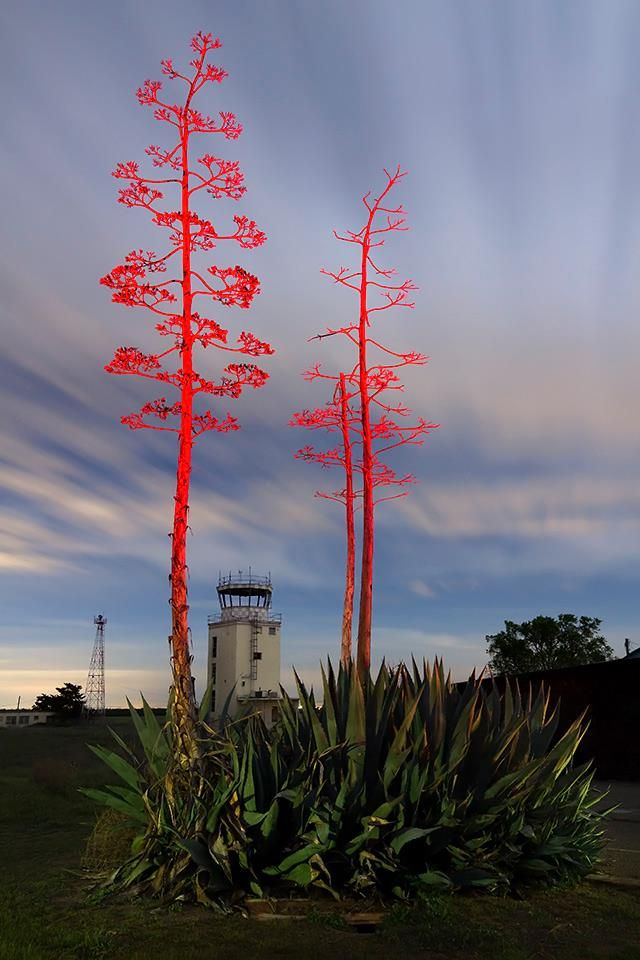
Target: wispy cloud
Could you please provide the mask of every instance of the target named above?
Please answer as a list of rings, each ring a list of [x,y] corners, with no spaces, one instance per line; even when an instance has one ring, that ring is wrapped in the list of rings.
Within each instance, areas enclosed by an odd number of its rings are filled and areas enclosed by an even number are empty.
[[[428,485],[416,490],[413,496],[401,501],[400,510],[412,527],[433,536],[449,538],[504,537],[551,540],[557,538],[579,541],[609,534],[613,537],[625,531],[627,543],[640,528],[640,491],[631,479],[589,477],[572,475],[566,476],[527,477]]]
[[[410,591],[418,596],[423,597],[430,598],[435,596],[435,592],[434,589],[422,580],[418,579],[414,579],[409,582],[409,587]]]
[[[312,497],[330,476],[292,459],[309,436],[285,426],[292,412],[327,399],[299,376],[317,360],[336,370],[353,359],[338,339],[308,342],[309,337],[357,311],[357,304],[318,273],[349,255],[331,231],[359,226],[364,191],[378,188],[383,166],[403,162],[411,171],[397,197],[408,208],[410,231],[383,253],[421,286],[415,310],[378,317],[390,344],[431,354],[429,366],[406,372],[406,405],[443,425],[419,448],[397,458],[420,481],[408,498],[379,511],[375,581],[381,623],[399,618],[398,631],[378,635],[391,655],[447,649],[464,670],[476,657],[458,617],[472,621],[490,578],[494,619],[516,601],[515,584],[542,578],[554,603],[573,585],[616,577],[617,591],[606,590],[599,612],[628,626],[637,593],[640,455],[636,438],[638,297],[634,268],[640,257],[637,209],[640,137],[631,121],[640,74],[635,48],[640,14],[632,5],[586,1],[559,14],[553,2],[518,7],[406,1],[406,16],[391,18],[381,0],[294,6],[241,1],[216,9],[216,21],[185,22],[184,11],[159,0],[151,23],[141,6],[118,0],[87,13],[79,0],[59,5],[18,5],[1,35],[4,101],[2,159],[8,182],[27,186],[6,193],[4,215],[11,228],[0,248],[1,321],[5,331],[0,371],[0,405],[7,415],[0,458],[0,488],[6,505],[0,528],[0,572],[6,621],[28,624],[36,607],[45,619],[37,634],[62,666],[75,645],[46,615],[105,602],[155,670],[157,646],[166,644],[163,623],[176,446],[167,436],[123,430],[118,419],[151,398],[144,382],[104,375],[103,366],[122,343],[152,350],[158,339],[144,315],[112,305],[97,280],[132,247],[157,245],[156,228],[115,202],[114,162],[141,157],[158,128],[134,100],[136,84],[157,72],[160,58],[185,53],[190,29],[211,28],[225,41],[219,60],[231,73],[211,107],[237,111],[246,136],[218,148],[245,168],[250,190],[240,206],[265,228],[270,241],[241,261],[260,276],[264,291],[248,317],[225,311],[233,330],[254,329],[276,346],[267,387],[232,406],[244,429],[232,437],[206,438],[195,449],[189,557],[195,612],[206,608],[219,569],[270,570],[299,632],[287,641],[286,656],[312,671],[323,652],[336,646],[344,552],[341,511]],[[145,670],[114,645],[114,670]],[[209,350],[200,360],[211,374],[220,360]],[[401,580],[402,610],[386,586]],[[428,609],[431,634],[414,633]],[[225,219],[228,207],[216,205],[205,213]],[[209,259],[227,263],[222,248]]]

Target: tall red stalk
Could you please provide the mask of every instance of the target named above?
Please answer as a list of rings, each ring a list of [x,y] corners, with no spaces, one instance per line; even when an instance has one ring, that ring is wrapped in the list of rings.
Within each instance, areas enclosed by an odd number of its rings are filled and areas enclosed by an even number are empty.
[[[345,586],[341,646],[341,661],[346,667],[352,656],[352,632],[355,573],[355,541],[353,467],[352,445],[350,431],[349,399],[347,390],[345,373],[340,373],[340,421],[344,454],[345,476],[345,498],[346,548],[345,575]]]
[[[399,166],[393,175],[386,171],[387,183],[381,194],[370,203],[370,192],[362,198],[368,214],[365,223],[358,232],[348,231],[344,237],[333,231],[338,240],[360,246],[359,271],[343,267],[336,272],[322,271],[336,282],[358,294],[358,319],[338,328],[331,328],[311,339],[319,339],[340,334],[345,336],[357,350],[357,360],[351,371],[338,377],[321,372],[319,364],[305,375],[308,380],[325,379],[351,385],[350,397],[358,400],[357,418],[348,417],[348,431],[343,433],[343,447],[339,457],[327,457],[335,451],[317,453],[310,447],[298,452],[326,466],[336,462],[344,463],[347,449],[359,446],[360,456],[354,467],[362,476],[362,489],[350,499],[361,498],[363,518],[362,530],[357,655],[357,671],[363,678],[370,670],[375,529],[374,512],[376,503],[406,495],[405,491],[376,499],[375,490],[381,486],[403,486],[416,480],[411,474],[400,478],[381,458],[382,454],[405,444],[422,444],[427,434],[438,425],[419,419],[415,425],[403,426],[395,417],[406,417],[410,411],[400,403],[392,404],[383,397],[387,391],[400,391],[404,389],[395,371],[400,367],[426,363],[428,358],[417,352],[395,352],[370,335],[371,314],[397,307],[414,307],[407,297],[416,287],[410,280],[393,284],[394,269],[382,269],[373,259],[372,250],[385,244],[385,234],[406,229],[403,206],[389,208],[384,205],[387,195],[404,175]],[[291,422],[308,427],[326,426],[320,415],[326,407]],[[382,295],[386,303],[376,306],[369,306],[370,287]],[[372,349],[382,354],[381,360],[372,365],[369,354]],[[385,221],[381,226],[375,218],[385,215]]]
[[[295,414],[288,425],[300,426],[315,430],[322,429],[331,433],[341,433],[342,445],[318,452],[311,446],[304,447],[295,454],[297,458],[318,463],[322,468],[340,467],[344,475],[344,487],[330,492],[316,490],[316,496],[342,503],[345,509],[346,544],[345,579],[341,643],[341,661],[346,665],[352,656],[352,632],[355,576],[355,547],[354,502],[360,494],[354,487],[354,474],[352,430],[358,418],[351,406],[354,391],[349,392],[346,374],[335,377],[324,375],[315,370],[306,372],[305,377],[310,380],[320,377],[336,382],[332,398],[326,406],[315,410],[305,410]]]
[[[179,399],[171,405],[164,396],[147,403],[137,412],[120,419],[132,429],[164,430],[179,434],[171,552],[171,586],[172,630],[170,638],[174,694],[174,716],[186,751],[196,716],[189,633],[186,536],[188,528],[192,448],[201,434],[209,431],[226,432],[239,429],[238,421],[228,413],[222,419],[210,410],[194,414],[194,398],[200,393],[222,398],[237,398],[245,386],[262,387],[269,375],[252,363],[228,363],[217,381],[210,380],[193,370],[193,344],[255,357],[274,352],[269,344],[242,330],[234,346],[227,345],[228,330],[193,309],[195,297],[204,297],[226,307],[248,308],[259,291],[259,280],[240,266],[224,268],[209,265],[208,272],[219,284],[215,286],[194,266],[194,253],[211,251],[222,240],[236,241],[242,249],[252,249],[263,243],[266,237],[247,216],[234,216],[235,228],[231,233],[219,232],[212,222],[197,215],[192,208],[193,195],[205,189],[213,198],[241,199],[245,192],[244,179],[237,163],[205,154],[197,159],[201,170],[191,168],[190,146],[193,134],[220,133],[227,139],[237,139],[243,130],[233,114],[221,112],[218,120],[193,109],[192,100],[208,82],[221,82],[227,75],[224,70],[206,62],[210,52],[222,44],[210,34],[197,33],[190,44],[195,53],[190,76],[178,72],[170,59],[162,61],[162,73],[188,87],[182,105],[160,101],[161,82],[147,80],[137,92],[139,103],[154,108],[154,117],[176,129],[177,139],[168,150],[152,145],[145,151],[157,168],[167,167],[177,175],[163,179],[143,177],[135,161],[118,164],[113,175],[129,184],[119,191],[119,202],[128,207],[139,207],[151,213],[153,223],[170,231],[168,252],[162,256],[136,249],[100,281],[113,291],[112,300],[129,307],[144,307],[161,319],[155,326],[160,335],[172,338],[175,344],[160,354],[145,354],[136,347],[120,347],[104,370],[117,375],[135,375],[168,384],[179,392]],[[180,210],[160,209],[157,202],[164,197],[158,185],[173,185],[179,188]],[[173,257],[180,259],[179,276],[157,283],[147,280],[147,274],[164,273]],[[180,354],[180,367],[170,371],[159,362],[174,353]],[[179,426],[162,426],[147,417],[164,422],[175,417]],[[178,302],[181,297],[181,307],[168,310],[162,308]]]

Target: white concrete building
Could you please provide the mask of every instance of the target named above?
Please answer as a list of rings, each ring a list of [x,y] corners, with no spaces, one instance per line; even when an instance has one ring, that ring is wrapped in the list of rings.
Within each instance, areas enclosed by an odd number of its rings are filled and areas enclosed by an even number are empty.
[[[25,709],[18,709],[14,710],[6,709],[0,709],[0,727],[15,728],[21,728],[46,723],[49,719],[54,717],[54,714],[41,711],[33,711]]]
[[[271,612],[272,588],[270,577],[257,577],[249,571],[248,575],[241,573],[220,577],[217,589],[220,606],[220,615],[208,617],[208,683],[213,684],[212,713],[214,718],[220,717],[229,698],[227,710],[229,717],[235,718],[248,712],[259,712],[269,727],[277,717],[281,698],[280,689],[280,643],[281,615]]]

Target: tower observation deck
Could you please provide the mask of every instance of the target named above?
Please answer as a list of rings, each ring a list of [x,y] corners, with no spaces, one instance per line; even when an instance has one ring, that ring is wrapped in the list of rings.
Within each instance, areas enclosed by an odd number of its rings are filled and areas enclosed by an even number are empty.
[[[271,610],[273,588],[270,576],[256,576],[249,567],[249,573],[237,572],[219,576],[217,589],[220,611],[218,615],[208,617],[209,646],[208,655],[208,680],[212,687],[212,713],[218,716],[225,707],[230,717],[235,718],[248,709],[252,712],[260,712],[269,726],[277,714],[280,697],[280,629],[282,617]]]
[[[241,570],[236,574],[220,575],[217,588],[217,592],[220,606],[220,621],[247,620],[255,620],[281,622],[281,615],[272,613],[271,609],[272,597],[272,584],[270,575],[266,576],[257,576],[250,571],[245,575]]]

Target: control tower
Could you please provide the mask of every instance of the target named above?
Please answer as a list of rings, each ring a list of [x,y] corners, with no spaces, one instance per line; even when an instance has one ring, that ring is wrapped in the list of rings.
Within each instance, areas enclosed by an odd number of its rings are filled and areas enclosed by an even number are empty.
[[[277,718],[280,700],[280,641],[281,615],[271,612],[272,585],[270,576],[255,576],[249,567],[249,573],[220,575],[217,588],[220,607],[219,615],[208,617],[208,681],[212,686],[212,713],[214,718],[219,717],[232,690],[227,712],[232,719],[248,712],[259,712],[269,727]]]

